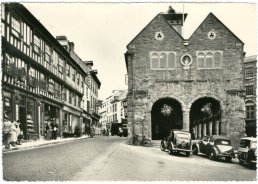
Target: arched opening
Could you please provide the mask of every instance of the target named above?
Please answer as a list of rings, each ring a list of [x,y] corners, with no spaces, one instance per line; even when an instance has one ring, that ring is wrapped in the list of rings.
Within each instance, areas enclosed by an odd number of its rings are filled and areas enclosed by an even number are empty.
[[[162,98],[154,103],[152,107],[151,115],[152,129],[152,140],[158,140],[163,139],[163,138],[168,136],[169,132],[169,130],[174,129],[182,129],[182,109],[181,105],[178,101],[171,98]]]
[[[220,102],[210,97],[202,97],[204,98],[200,98],[193,103],[190,110],[190,131],[192,135],[192,139],[199,139],[207,135],[217,135],[221,134],[221,111]]]

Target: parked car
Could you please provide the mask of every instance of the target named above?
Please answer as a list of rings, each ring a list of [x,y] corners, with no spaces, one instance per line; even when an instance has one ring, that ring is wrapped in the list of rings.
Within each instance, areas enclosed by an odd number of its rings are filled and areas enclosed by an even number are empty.
[[[247,164],[251,167],[252,167],[256,166],[257,160],[257,142],[256,138],[250,137],[240,138],[240,142],[238,150],[238,155],[239,163],[242,164]]]
[[[204,154],[208,155],[208,158],[212,160],[216,160],[216,159],[224,157],[227,161],[231,161],[233,157],[234,158],[235,158],[235,154],[233,148],[231,144],[231,140],[228,138],[224,136],[218,135],[214,135],[210,136],[204,136],[203,139],[194,144],[193,144],[192,148],[193,150],[193,154],[203,153]]]
[[[168,150],[168,153],[171,154],[176,153],[185,152],[186,156],[189,156],[192,150],[191,149],[191,135],[189,132],[180,130],[171,130],[169,136],[161,141],[161,150],[163,151]]]

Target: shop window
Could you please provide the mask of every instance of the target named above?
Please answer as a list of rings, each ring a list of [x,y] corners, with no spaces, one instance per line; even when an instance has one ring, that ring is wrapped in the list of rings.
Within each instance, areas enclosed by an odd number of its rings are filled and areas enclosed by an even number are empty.
[[[249,67],[251,68],[246,68],[244,69],[245,73],[245,77],[246,79],[251,78],[253,78],[254,74],[254,72],[253,68]]]
[[[21,22],[16,18],[12,17],[11,22],[12,20],[12,25],[11,23],[12,27],[12,34],[18,38],[20,38],[21,30]]]
[[[27,99],[27,132],[30,133],[35,133],[35,127],[36,129],[35,124],[35,104],[34,100],[30,99]]]
[[[250,86],[246,86],[246,96],[250,95],[254,95],[254,86],[252,85],[248,85]]]

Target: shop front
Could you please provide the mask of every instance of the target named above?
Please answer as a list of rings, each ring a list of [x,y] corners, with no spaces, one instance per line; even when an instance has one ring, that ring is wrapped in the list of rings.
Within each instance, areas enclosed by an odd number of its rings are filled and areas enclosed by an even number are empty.
[[[34,140],[38,139],[39,134],[38,127],[38,107],[36,98],[35,98],[29,94],[24,93],[16,90],[14,91],[3,89],[3,117],[6,118],[10,118],[10,120],[14,120],[20,123],[20,128],[23,135],[23,139],[26,140],[34,139]]]
[[[78,128],[81,130],[82,130],[82,121],[83,121],[81,117],[81,111],[73,109],[73,108],[66,106],[64,106],[63,111],[63,116],[62,114],[63,119],[62,124],[62,131],[63,137],[68,137],[73,136],[75,129]]]
[[[57,137],[60,137],[61,135],[61,122],[60,111],[60,107],[53,103],[48,101],[44,101],[41,105],[41,120],[40,127],[41,125],[40,132],[41,136],[48,140],[52,138],[51,136],[52,134],[54,124],[56,124],[58,128],[57,129]]]

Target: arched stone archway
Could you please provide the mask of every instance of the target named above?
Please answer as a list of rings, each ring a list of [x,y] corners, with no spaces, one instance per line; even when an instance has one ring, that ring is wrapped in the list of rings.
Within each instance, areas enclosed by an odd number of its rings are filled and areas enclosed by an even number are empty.
[[[211,97],[202,97],[200,98],[195,100],[192,104],[190,110],[190,130],[193,139],[199,139],[207,135],[217,135],[221,134],[221,106],[220,101]]]
[[[158,140],[168,136],[169,130],[172,129],[182,129],[183,127],[183,121],[182,106],[180,102],[172,98],[166,97],[167,98],[162,98],[156,101],[153,105],[151,111],[151,122],[152,136],[152,140]]]

